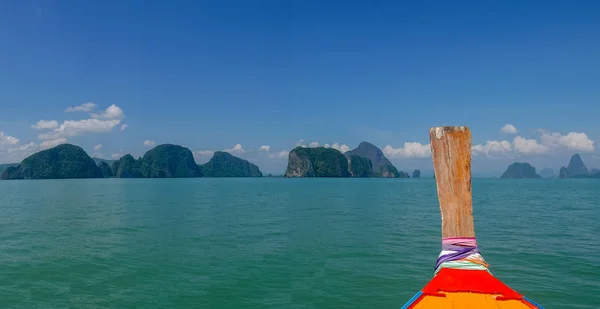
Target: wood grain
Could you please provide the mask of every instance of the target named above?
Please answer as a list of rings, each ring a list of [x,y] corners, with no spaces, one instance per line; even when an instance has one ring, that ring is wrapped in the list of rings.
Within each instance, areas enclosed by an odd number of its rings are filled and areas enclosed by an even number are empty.
[[[430,129],[430,137],[433,163],[442,220],[442,237],[475,237],[472,209],[471,170],[471,131],[466,127],[448,127],[434,127]]]

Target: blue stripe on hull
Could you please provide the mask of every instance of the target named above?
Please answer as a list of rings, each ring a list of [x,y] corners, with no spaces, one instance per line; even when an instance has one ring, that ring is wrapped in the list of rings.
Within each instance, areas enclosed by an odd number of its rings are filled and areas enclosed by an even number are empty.
[[[402,307],[401,308],[401,309],[405,309],[409,308],[410,304],[411,306],[415,300],[419,298],[422,294],[422,293],[423,292],[419,291]]]

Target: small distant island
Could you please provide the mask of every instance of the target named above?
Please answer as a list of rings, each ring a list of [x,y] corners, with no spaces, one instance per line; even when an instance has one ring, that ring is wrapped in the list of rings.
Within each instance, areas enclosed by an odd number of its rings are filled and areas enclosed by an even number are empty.
[[[600,170],[594,169],[588,170],[579,154],[574,154],[570,159],[567,167],[561,166],[558,177],[561,178],[600,178]],[[523,163],[515,162],[508,167],[506,171],[502,174],[501,178],[552,178],[556,177],[553,170],[548,168],[544,168],[539,175],[536,173],[535,168],[528,163]]]
[[[512,163],[502,175],[501,178],[542,178],[536,172],[535,168],[528,163],[524,163],[516,162]]]
[[[289,153],[288,164],[284,177],[288,178],[301,177],[345,177],[368,178],[378,177],[383,178],[409,178],[408,173],[400,171],[388,160],[379,148],[367,142],[361,142],[357,148],[343,153],[333,148],[317,147],[313,148],[297,147]]]

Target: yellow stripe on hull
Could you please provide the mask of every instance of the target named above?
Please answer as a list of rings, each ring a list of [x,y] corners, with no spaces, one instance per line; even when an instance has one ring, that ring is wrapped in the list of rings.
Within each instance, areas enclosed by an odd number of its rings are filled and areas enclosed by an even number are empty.
[[[494,298],[498,295],[471,293],[448,293],[440,292],[446,295],[445,297],[431,296],[425,296],[417,303],[410,307],[416,309],[438,309],[442,308],[446,309],[528,309],[535,308],[528,305],[519,300],[497,300]]]

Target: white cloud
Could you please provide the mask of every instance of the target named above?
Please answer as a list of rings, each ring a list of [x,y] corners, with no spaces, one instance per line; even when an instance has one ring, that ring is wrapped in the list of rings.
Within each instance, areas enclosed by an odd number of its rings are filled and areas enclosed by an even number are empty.
[[[550,133],[543,132],[541,136],[541,143],[549,148],[557,149],[560,148],[565,148],[570,150],[585,151],[595,151],[594,142],[584,133],[571,132],[566,135],[562,135],[558,132]]]
[[[319,145],[319,142],[315,141],[313,143],[312,141],[309,145],[309,147],[314,148],[319,147],[320,143]]]
[[[121,119],[124,117],[124,113],[122,109],[116,105],[112,103],[106,110],[101,113],[93,113],[92,112],[91,117],[97,119]]]
[[[509,134],[516,134],[518,131],[516,127],[514,125],[510,124],[506,124],[501,128],[501,132]]]
[[[88,133],[101,133],[110,131],[120,123],[120,120],[110,120],[88,119],[82,120],[66,120],[57,128],[50,132],[41,134],[37,137],[42,140],[46,140],[63,138],[76,136]]]
[[[233,148],[228,149],[224,149],[225,152],[234,153],[243,153],[246,151],[243,148],[241,144],[237,144],[232,147]]]
[[[475,155],[484,155],[490,157],[498,156],[501,155],[505,155],[511,152],[512,148],[511,143],[507,141],[490,141],[488,140],[484,146],[480,144],[472,146],[472,153]]]
[[[296,147],[297,146],[301,147],[306,148],[306,144],[305,146],[304,141],[305,140],[301,139],[296,143]]]
[[[13,148],[9,148],[8,150],[9,154],[11,152],[27,152],[31,153],[35,150],[36,150],[38,146],[33,142],[29,142],[31,143],[23,145]]]
[[[92,157],[101,158],[105,157],[104,156],[103,154],[99,153],[96,153],[92,154]]]
[[[124,157],[124,151],[123,149],[119,149],[121,150],[117,153],[115,153],[111,154],[111,158],[114,159],[120,159],[123,155]]]
[[[386,145],[382,150],[386,156],[394,158],[421,158],[430,157],[431,153],[430,144],[426,144],[424,145],[420,143],[416,142],[405,142],[403,147],[399,148],[394,148],[390,145]]]
[[[0,146],[6,145],[10,146],[11,145],[16,145],[19,143],[19,139],[11,136],[5,135],[3,131],[2,133],[0,130]]]
[[[154,146],[156,145],[155,141],[151,140],[145,140],[143,144],[145,145],[143,146],[150,147]]]
[[[263,145],[261,146],[260,146],[258,150],[260,151],[264,151],[269,152],[271,148],[271,146],[267,145]]]
[[[279,152],[269,154],[269,158],[276,159],[281,159],[288,158],[289,154],[289,152],[284,150]]]
[[[539,154],[547,152],[550,149],[544,145],[538,144],[537,140],[533,139],[528,139],[518,136],[514,138],[513,143],[515,150],[521,153],[526,154]]]
[[[31,126],[31,128],[40,130],[47,129],[53,129],[57,127],[58,127],[58,122],[55,120],[48,120],[50,121],[44,120],[40,120],[35,124]]]
[[[344,153],[350,150],[350,148],[349,146],[345,144],[341,144],[341,145],[336,142],[335,143],[331,145],[331,148],[335,149],[343,153]]]
[[[94,103],[89,102],[78,106],[73,107],[69,107],[64,111],[67,112],[90,112],[96,108],[98,106]]]
[[[326,143],[322,146],[325,148],[329,148],[332,146],[330,144]]]
[[[20,145],[18,142],[14,144],[14,139],[10,139],[10,143],[4,134],[0,131],[0,162],[5,163],[14,163],[19,162],[23,159],[29,156],[39,149],[37,144],[33,142],[24,145]]]
[[[101,144],[97,144],[99,145],[96,145],[92,148],[96,151],[97,151],[101,149],[103,145]]]
[[[214,151],[210,150],[202,150],[194,152],[195,155],[200,156],[212,156],[214,153]]]
[[[54,147],[60,144],[63,144],[67,142],[68,141],[64,138],[56,138],[58,139],[54,139],[46,140],[41,143],[40,142],[40,147],[42,150]]]
[[[125,131],[127,129],[128,125],[129,124],[123,124],[120,129],[120,131]]]

